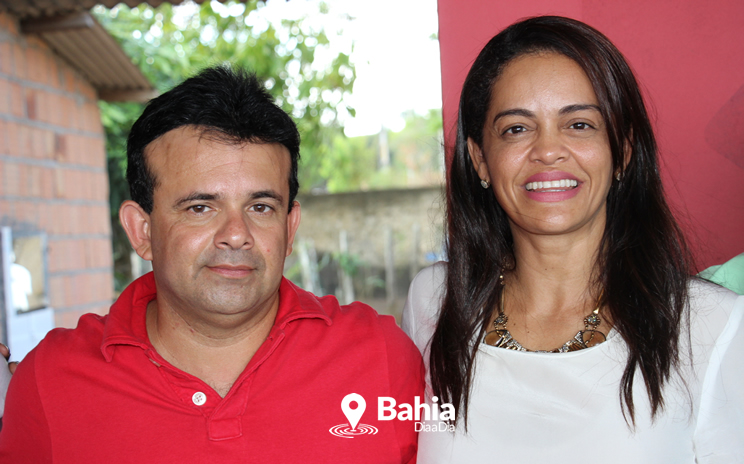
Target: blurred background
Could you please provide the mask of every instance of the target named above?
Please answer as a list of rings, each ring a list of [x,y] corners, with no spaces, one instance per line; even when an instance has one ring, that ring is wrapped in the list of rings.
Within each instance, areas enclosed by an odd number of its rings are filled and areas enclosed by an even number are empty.
[[[355,0],[182,1],[178,0],[0,0],[0,264],[3,308],[0,312],[0,340],[10,344],[14,359],[19,359],[53,327],[74,327],[80,315],[89,312],[104,314],[125,285],[149,270],[149,265],[133,254],[117,221],[118,205],[127,198],[125,142],[130,126],[148,100],[206,66],[228,62],[255,70],[283,108],[295,118],[302,136],[300,176],[303,216],[294,252],[286,262],[285,276],[319,295],[334,295],[343,303],[360,299],[382,313],[399,316],[411,278],[421,268],[443,258],[443,181],[454,132],[460,87],[477,53],[495,33],[522,17],[554,13],[582,20],[606,34],[627,58],[636,73],[650,111],[660,147],[662,179],[674,211],[695,250],[698,271],[726,261],[744,252],[744,33],[744,3],[739,0],[628,0],[613,3],[602,0],[381,0],[374,2]]]
[[[0,197],[8,291],[35,304],[7,301],[2,339],[10,343],[14,358],[25,355],[52,326],[75,327],[78,317],[86,312],[106,313],[112,301],[133,280],[152,268],[133,252],[118,221],[118,206],[129,197],[126,179],[126,136],[147,100],[177,84],[207,65],[230,63],[256,71],[282,108],[294,117],[302,136],[299,199],[304,210],[294,252],[287,261],[284,275],[317,295],[335,295],[343,304],[360,299],[384,314],[400,315],[410,280],[419,269],[442,258],[442,198],[444,159],[436,4],[434,0],[362,2],[338,0],[271,0],[263,2],[102,1],[15,2],[0,1],[0,94],[1,98]]]

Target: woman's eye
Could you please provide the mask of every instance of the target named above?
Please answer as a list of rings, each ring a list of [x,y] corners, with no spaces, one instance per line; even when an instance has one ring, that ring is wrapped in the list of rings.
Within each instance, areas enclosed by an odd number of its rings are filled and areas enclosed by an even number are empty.
[[[512,134],[512,135],[524,132],[527,129],[523,126],[511,126],[504,131],[503,134]]]
[[[574,129],[581,130],[591,129],[593,127],[591,125],[585,122],[576,122],[571,125],[570,128]]]

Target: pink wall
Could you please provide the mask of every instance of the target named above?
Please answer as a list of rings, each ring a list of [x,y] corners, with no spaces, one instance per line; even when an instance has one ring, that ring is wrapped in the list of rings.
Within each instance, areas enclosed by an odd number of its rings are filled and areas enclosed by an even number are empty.
[[[499,31],[520,18],[543,14],[558,14],[584,21],[606,34],[625,55],[633,68],[642,87],[656,128],[661,151],[662,172],[667,194],[696,251],[699,269],[722,262],[744,251],[744,27],[744,3],[740,0],[711,0],[704,2],[672,0],[628,0],[621,2],[607,2],[603,0],[524,0],[517,2],[486,0],[438,0],[439,16],[445,137],[448,147],[454,142],[454,127],[460,90],[470,65],[483,45]]]

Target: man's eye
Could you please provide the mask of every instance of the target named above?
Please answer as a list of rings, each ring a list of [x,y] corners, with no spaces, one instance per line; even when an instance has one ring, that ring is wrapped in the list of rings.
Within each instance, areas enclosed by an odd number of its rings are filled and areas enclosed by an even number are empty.
[[[193,205],[188,208],[188,210],[197,214],[202,214],[207,212],[212,209],[211,208],[205,205]]]
[[[259,213],[266,213],[271,211],[272,207],[268,205],[264,204],[256,204],[251,207],[251,210],[256,212]]]

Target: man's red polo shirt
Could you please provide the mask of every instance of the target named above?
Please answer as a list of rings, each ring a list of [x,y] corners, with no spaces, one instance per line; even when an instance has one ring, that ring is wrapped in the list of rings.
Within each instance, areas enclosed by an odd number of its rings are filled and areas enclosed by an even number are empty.
[[[393,397],[397,403],[413,404],[415,396],[423,397],[423,366],[417,349],[389,316],[381,316],[360,302],[341,307],[334,297],[318,298],[283,279],[280,289],[280,304],[274,325],[268,337],[224,399],[200,379],[174,368],[153,349],[146,334],[145,315],[147,303],[156,297],[155,282],[151,273],[131,284],[112,307],[109,316],[84,315],[75,329],[55,329],[20,364],[10,386],[0,440],[0,462],[27,463],[233,463],[393,463],[415,461],[416,439],[413,421],[378,420],[378,397]],[[357,429],[367,434],[342,433],[350,427],[337,427],[348,422],[341,409],[342,398],[355,392],[367,400],[364,414]]]

